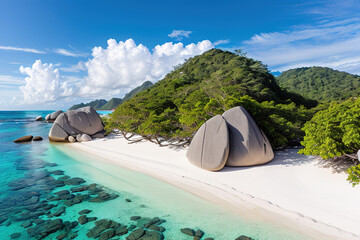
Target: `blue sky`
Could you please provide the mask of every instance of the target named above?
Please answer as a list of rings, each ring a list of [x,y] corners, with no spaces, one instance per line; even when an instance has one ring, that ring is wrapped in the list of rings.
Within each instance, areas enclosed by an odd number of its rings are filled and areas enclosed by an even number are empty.
[[[33,109],[66,109],[74,103],[100,98],[121,97],[132,88],[147,80],[156,81],[160,79],[176,65],[185,59],[214,47],[229,50],[240,48],[244,49],[250,57],[261,60],[273,71],[283,71],[291,68],[305,66],[326,66],[360,75],[360,20],[357,15],[360,11],[360,2],[355,0],[330,1],[226,1],[75,1],[24,1],[2,0],[0,4],[0,110]]]

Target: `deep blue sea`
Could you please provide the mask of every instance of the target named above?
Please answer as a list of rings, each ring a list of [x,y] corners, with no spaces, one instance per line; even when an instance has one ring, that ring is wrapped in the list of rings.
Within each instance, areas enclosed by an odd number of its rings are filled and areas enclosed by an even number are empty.
[[[0,151],[1,155],[0,166],[0,240],[7,239],[152,239],[196,239],[181,232],[180,229],[189,228],[205,235],[200,239],[234,239],[242,235],[257,239],[309,239],[304,236],[269,222],[251,219],[238,214],[222,206],[211,203],[171,185],[146,175],[122,168],[67,148],[66,144],[50,143],[47,136],[52,124],[33,120],[38,116],[44,117],[51,111],[0,111]],[[25,135],[42,136],[44,141],[24,143],[13,143],[14,139]]]

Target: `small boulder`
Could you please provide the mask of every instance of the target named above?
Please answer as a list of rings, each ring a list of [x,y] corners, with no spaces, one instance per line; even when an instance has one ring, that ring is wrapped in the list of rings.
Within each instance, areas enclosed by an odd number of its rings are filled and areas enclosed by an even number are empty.
[[[68,139],[69,142],[72,143],[76,142],[76,140],[73,136],[69,136]]]
[[[82,225],[86,224],[88,221],[88,217],[86,215],[82,215],[78,218],[78,222]]]
[[[87,134],[82,134],[80,138],[80,142],[85,142],[90,141],[93,139]]]
[[[57,117],[62,113],[64,112],[61,110],[54,112],[50,114],[50,120],[56,120]]]
[[[21,235],[22,234],[18,232],[16,233],[11,234],[11,239],[16,239],[20,237]]]
[[[31,135],[26,135],[28,136],[24,136],[19,138],[13,141],[17,143],[24,142],[28,142],[32,140],[33,138],[33,136]]]
[[[47,116],[46,114],[45,120],[48,121],[50,120],[50,115],[52,114],[48,114]]]
[[[80,142],[81,140],[81,135],[83,134],[78,134],[76,137],[76,141]]]
[[[82,210],[77,214],[82,215],[91,213],[91,210],[87,209],[83,209],[85,210]]]
[[[43,120],[42,116],[39,116],[35,118],[35,121],[42,121]]]
[[[193,236],[191,237],[195,236],[195,231],[193,229],[189,228],[183,228],[179,230],[184,234],[188,235],[189,236]]]
[[[33,138],[33,141],[40,141],[44,139],[40,136],[37,136]]]

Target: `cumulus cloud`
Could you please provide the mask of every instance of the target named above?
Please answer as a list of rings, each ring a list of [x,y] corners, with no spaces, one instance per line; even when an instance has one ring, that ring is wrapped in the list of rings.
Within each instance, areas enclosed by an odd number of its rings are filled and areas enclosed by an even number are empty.
[[[133,39],[118,42],[113,39],[108,39],[106,48],[96,47],[92,48],[92,57],[85,63],[81,62],[69,68],[62,68],[58,69],[52,64],[43,64],[39,59],[30,67],[20,67],[20,72],[29,76],[25,78],[26,85],[19,87],[24,96],[24,102],[30,103],[51,102],[63,97],[82,98],[93,98],[118,96],[119,97],[127,91],[141,84],[145,81],[150,81],[155,82],[161,79],[177,65],[183,63],[186,59],[202,53],[213,48],[214,44],[207,40],[202,41],[196,44],[192,43],[187,45],[169,42],[161,45],[157,45],[152,51],[142,44],[136,44]],[[81,78],[72,76],[61,76],[60,71],[67,72],[76,72],[79,70],[87,70],[87,75]]]
[[[109,39],[107,48],[95,47],[92,51],[93,58],[86,62],[86,66],[88,71],[88,75],[85,79],[85,83],[81,90],[81,95],[88,94],[97,94],[106,91],[115,91],[117,92],[123,88],[132,88],[137,86],[146,81],[155,81],[159,80],[172,70],[174,66],[184,62],[185,59],[202,53],[214,47],[210,41],[205,40],[196,44],[193,43],[185,46],[181,43],[175,43],[169,42],[162,45],[157,45],[152,52],[142,44],[136,45],[133,39],[129,39],[124,42],[122,41],[118,42],[113,39]]]
[[[23,93],[24,99],[23,103],[31,104],[38,103],[51,102],[63,97],[69,96],[73,94],[73,89],[69,87],[67,81],[62,81],[60,77],[59,70],[55,68],[52,64],[48,64],[46,63],[42,64],[41,60],[36,60],[34,64],[30,67],[24,67],[22,65],[19,69],[22,74],[29,75],[25,79],[26,84],[20,87],[21,92]]]
[[[180,40],[184,38],[182,37],[186,37],[189,38],[189,36],[192,32],[193,31],[177,30],[173,30],[172,33],[171,33],[167,35],[171,38],[175,38],[179,41]]]
[[[36,50],[38,49],[27,48],[23,48],[8,46],[0,46],[0,50],[5,50],[18,51],[27,52],[41,54],[45,53],[44,51]]]
[[[360,33],[360,18],[353,18],[340,21],[322,21],[310,26],[295,26],[291,29],[283,32],[262,33],[254,35],[251,39],[243,42],[243,47],[249,56],[260,60],[269,65],[272,70],[281,71],[296,67],[309,66],[325,66],[352,73],[360,74]]]

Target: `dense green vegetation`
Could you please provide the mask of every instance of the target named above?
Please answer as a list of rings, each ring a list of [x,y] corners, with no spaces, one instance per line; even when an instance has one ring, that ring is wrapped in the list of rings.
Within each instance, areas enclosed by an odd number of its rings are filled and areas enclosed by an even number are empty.
[[[306,135],[302,144],[305,148],[299,152],[309,155],[320,155],[324,160],[345,154],[350,154],[356,152],[360,149],[360,98],[352,98],[350,99],[339,103],[335,101],[331,103],[329,108],[316,113],[311,120],[306,123],[303,129]]]
[[[110,110],[114,109],[121,104],[134,96],[138,93],[145,90],[151,86],[153,85],[151,81],[146,81],[141,85],[132,90],[128,93],[125,95],[123,99],[119,98],[113,98],[108,101],[104,100],[105,99],[95,100],[88,103],[83,103],[77,104],[72,106],[69,110],[72,110],[87,106],[92,106],[94,109],[99,110]]]
[[[82,103],[74,105],[68,110],[72,110],[87,106],[91,106],[95,109],[100,109],[103,105],[107,103],[108,102],[104,99],[98,99],[93,101],[92,101],[88,103]]]
[[[274,77],[262,63],[244,56],[217,49],[213,49],[199,56],[190,59],[170,73],[162,80],[119,106],[113,113],[108,121],[107,130],[120,129],[126,132],[134,132],[142,135],[166,138],[191,138],[198,128],[207,120],[217,114],[221,114],[226,110],[240,105],[246,108],[266,134],[274,147],[283,147],[293,140],[297,140],[303,137],[302,127],[305,122],[310,119],[313,111],[306,109],[317,105],[316,101],[307,100],[299,95],[282,90],[278,85]]]
[[[328,159],[344,155],[356,162],[356,158],[355,154],[360,148],[360,98],[351,98],[341,102],[334,101],[330,103],[329,107],[316,113],[311,120],[306,123],[303,129],[306,134],[302,143],[305,148],[298,152],[309,155],[319,155],[324,159]],[[350,167],[347,171],[349,175],[348,180],[354,185],[359,184],[360,180],[360,165]]]
[[[360,96],[360,76],[354,75],[344,72],[334,70],[330,68],[322,67],[304,67],[289,70],[284,72],[279,76],[277,77],[277,81],[280,86],[292,92],[297,93],[307,98],[323,101],[342,100],[348,99],[350,97],[356,97]]]

